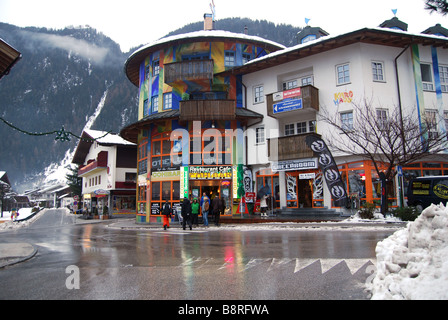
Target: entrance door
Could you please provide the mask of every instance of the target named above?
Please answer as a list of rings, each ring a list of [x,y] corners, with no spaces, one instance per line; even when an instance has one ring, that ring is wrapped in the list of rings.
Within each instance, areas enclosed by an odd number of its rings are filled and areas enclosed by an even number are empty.
[[[204,193],[212,200],[216,196],[223,197],[226,205],[225,214],[231,214],[231,182],[227,180],[205,180],[190,182],[190,195],[192,200],[196,197],[199,202]]]
[[[308,208],[312,207],[312,180],[310,179],[298,179],[298,185],[297,183],[298,189],[298,193],[299,207],[302,208]]]
[[[288,174],[286,175],[287,181],[286,180],[287,188],[287,208],[311,208],[313,205],[313,179],[300,179],[298,175]]]

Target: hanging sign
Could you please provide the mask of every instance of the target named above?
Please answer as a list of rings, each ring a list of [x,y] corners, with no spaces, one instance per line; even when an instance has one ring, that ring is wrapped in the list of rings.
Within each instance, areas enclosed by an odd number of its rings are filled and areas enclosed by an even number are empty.
[[[318,162],[319,166],[322,171],[331,194],[334,202],[334,206],[339,207],[346,206],[347,202],[347,197],[346,188],[344,183],[341,177],[337,166],[331,153],[326,144],[319,136],[315,135],[310,135],[306,137],[306,144],[317,154],[318,158]]]
[[[188,198],[189,190],[189,176],[188,171],[189,173],[189,168],[186,166],[180,168],[180,197],[181,199],[186,198]]]

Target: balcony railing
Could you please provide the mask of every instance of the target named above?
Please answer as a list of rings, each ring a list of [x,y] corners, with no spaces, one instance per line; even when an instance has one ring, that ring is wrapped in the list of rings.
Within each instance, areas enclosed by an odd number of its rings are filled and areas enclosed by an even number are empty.
[[[180,101],[180,121],[209,120],[232,120],[236,118],[236,102],[233,100],[189,100],[185,101]]]
[[[202,80],[206,79],[210,80],[214,78],[213,77],[214,64],[213,60],[193,60],[189,61],[185,61],[166,64],[164,66],[164,79],[165,83],[170,84],[177,82],[186,81]]]
[[[319,111],[319,100],[318,89],[311,85],[307,85],[296,89],[300,89],[300,95],[293,98],[298,100],[297,101],[289,100],[291,103],[289,108],[286,104],[285,106],[286,101],[280,99],[274,102],[274,93],[266,95],[267,108],[267,112],[269,116],[276,118],[280,118],[289,117],[293,115],[303,115],[310,112],[315,113]],[[298,101],[299,98],[302,101]],[[284,91],[283,93],[288,92]]]
[[[306,137],[310,135],[316,135],[316,133],[305,133],[307,134],[292,135],[283,137],[275,138],[268,139],[268,156],[270,161],[279,161],[301,159],[307,158],[311,158],[315,156],[313,151],[307,146],[306,141]]]
[[[92,174],[100,170],[108,168],[107,167],[107,163],[108,153],[107,151],[103,151],[98,154],[98,155],[96,160],[87,164],[87,165],[80,167],[78,171],[78,177],[81,177],[87,174]]]

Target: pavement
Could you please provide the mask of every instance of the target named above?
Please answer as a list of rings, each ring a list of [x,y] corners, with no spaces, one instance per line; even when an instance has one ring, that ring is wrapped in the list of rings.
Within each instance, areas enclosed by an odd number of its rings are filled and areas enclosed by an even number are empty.
[[[356,223],[334,222],[309,222],[303,223],[297,222],[281,222],[283,223],[267,220],[262,224],[265,226],[273,225],[277,227],[312,228],[320,228],[324,227],[341,228],[347,228],[360,227],[367,228],[376,227],[395,228],[405,226],[407,222],[389,222],[377,221]],[[35,256],[38,250],[34,245],[27,243],[21,242],[19,243],[0,243],[0,269],[12,265],[28,260]],[[75,224],[95,224],[102,223],[106,224],[111,228],[126,230],[159,229],[163,229],[162,224],[139,224],[135,222],[135,218],[119,218],[107,220],[86,220],[70,213],[74,218]],[[182,227],[178,221],[170,223],[170,228],[177,229]],[[231,227],[235,227],[243,223],[240,222],[233,224],[226,223],[222,226]],[[210,227],[214,228],[218,228],[211,221]],[[202,229],[206,227],[201,226],[197,228]]]

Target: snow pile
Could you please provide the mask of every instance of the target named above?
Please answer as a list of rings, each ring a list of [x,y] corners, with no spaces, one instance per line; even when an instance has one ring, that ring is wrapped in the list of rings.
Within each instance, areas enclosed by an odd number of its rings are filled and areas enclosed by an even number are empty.
[[[14,222],[11,218],[11,212],[7,211],[3,211],[3,216],[0,220],[0,231],[14,230],[20,228],[28,226],[36,220],[43,214],[45,210],[42,210],[36,214],[31,218],[27,220],[23,221],[22,220],[27,218],[33,215],[32,208],[22,208],[18,210],[19,215],[17,218],[18,221]]]
[[[448,209],[443,204],[437,205],[433,204],[422,212],[414,222],[410,222],[407,227],[396,232],[386,239],[378,243],[376,248],[377,260],[377,272],[372,284],[372,299],[409,299],[413,300],[426,299],[448,299]]]

